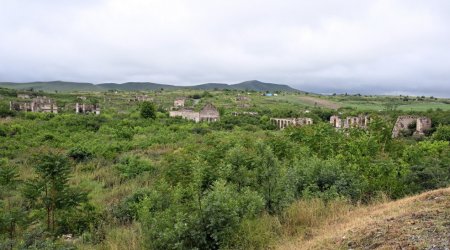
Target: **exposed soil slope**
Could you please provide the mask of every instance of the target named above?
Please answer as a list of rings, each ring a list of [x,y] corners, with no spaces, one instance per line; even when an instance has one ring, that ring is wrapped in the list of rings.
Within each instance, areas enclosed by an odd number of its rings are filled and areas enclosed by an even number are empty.
[[[319,228],[313,229],[313,233],[306,239],[300,238],[282,245],[277,248],[282,249],[431,249],[435,250],[442,249],[450,249],[450,188],[426,192],[420,195],[378,205],[359,208],[348,213],[340,218],[328,222]]]

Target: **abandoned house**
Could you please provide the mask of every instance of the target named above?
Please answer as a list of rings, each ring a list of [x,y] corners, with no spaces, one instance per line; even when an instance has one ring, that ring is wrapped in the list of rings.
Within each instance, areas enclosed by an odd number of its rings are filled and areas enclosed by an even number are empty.
[[[219,112],[215,106],[210,103],[207,103],[199,113],[200,115],[200,121],[214,122],[219,120],[220,115]]]
[[[26,94],[17,94],[17,98],[22,99],[30,99],[31,98],[30,95]]]
[[[178,108],[186,106],[185,105],[185,98],[178,98],[174,100],[174,105],[173,103],[174,108]]]
[[[87,104],[81,103],[83,104],[77,103],[76,102],[75,111],[77,114],[80,113],[85,114],[92,113],[98,115],[100,114],[100,108],[98,104]]]
[[[362,115],[355,117],[350,116],[345,118],[346,119],[342,119],[338,116],[334,115],[330,117],[330,123],[333,127],[338,128],[367,128],[368,125],[370,121],[370,119],[368,116]]]
[[[219,112],[215,106],[209,103],[204,106],[200,112],[196,112],[190,109],[183,109],[185,108],[175,111],[170,111],[169,114],[170,117],[181,117],[185,119],[192,120],[196,122],[204,121],[209,122],[214,122],[219,120],[220,116]]]
[[[279,129],[283,129],[289,126],[298,126],[311,125],[313,124],[313,120],[310,118],[270,118],[271,122],[276,125]]]
[[[20,111],[33,112],[57,113],[58,113],[58,108],[56,102],[55,102],[51,99],[44,96],[37,96],[39,97],[34,98],[30,101],[26,102],[10,102],[10,110]]]
[[[410,130],[414,130],[413,135],[419,136],[423,136],[427,130],[431,129],[431,125],[432,125],[431,119],[427,117],[407,116],[399,116],[394,126],[392,133],[392,138],[396,138],[400,136],[402,132]]]
[[[138,95],[140,96],[136,96],[136,100],[140,102],[147,101],[153,101],[153,97],[151,97],[147,95]]]
[[[236,101],[250,101],[251,100],[250,97],[239,95],[236,97]]]

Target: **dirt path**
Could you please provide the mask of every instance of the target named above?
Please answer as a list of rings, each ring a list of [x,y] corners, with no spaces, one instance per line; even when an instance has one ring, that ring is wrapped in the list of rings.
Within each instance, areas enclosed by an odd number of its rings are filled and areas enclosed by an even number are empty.
[[[319,98],[308,96],[297,97],[302,101],[312,106],[314,106],[316,105],[320,107],[323,107],[331,109],[335,109],[335,110],[341,107],[342,106],[338,103],[331,101]]]
[[[357,209],[345,215],[318,228],[313,229],[313,234],[311,238],[307,239],[300,238],[283,243],[276,248],[281,249],[450,249],[450,188],[428,192],[420,195],[407,198],[374,206],[365,207]]]

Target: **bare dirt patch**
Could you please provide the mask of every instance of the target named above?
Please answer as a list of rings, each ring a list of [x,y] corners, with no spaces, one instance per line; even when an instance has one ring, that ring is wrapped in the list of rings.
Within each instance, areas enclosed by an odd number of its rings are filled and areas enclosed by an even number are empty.
[[[358,208],[344,215],[336,220],[327,222],[319,227],[312,229],[313,236],[309,238],[301,237],[289,242],[285,242],[277,248],[282,249],[431,249],[435,250],[440,249],[450,249],[450,188],[430,192],[396,201],[377,205]]]

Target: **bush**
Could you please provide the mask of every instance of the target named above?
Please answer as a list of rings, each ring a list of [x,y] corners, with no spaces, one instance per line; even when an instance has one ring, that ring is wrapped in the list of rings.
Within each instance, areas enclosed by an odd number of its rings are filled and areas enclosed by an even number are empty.
[[[67,155],[74,160],[78,162],[86,161],[86,160],[90,159],[93,155],[93,153],[89,151],[85,148],[80,146],[77,146],[70,149]]]
[[[438,127],[436,131],[433,135],[433,139],[435,140],[448,141],[450,142],[450,125],[446,125],[442,126],[442,125]]]
[[[155,119],[156,117],[156,109],[155,105],[151,102],[150,102],[147,101],[142,103],[140,109],[140,113],[141,117],[148,119]]]
[[[129,155],[131,156],[126,156],[122,158],[116,166],[116,168],[119,172],[122,178],[127,179],[131,179],[145,172],[151,171],[153,168],[150,162],[147,160],[142,159],[136,156]]]
[[[24,131],[24,127],[20,126],[22,125],[12,124],[13,125],[7,124],[0,124],[0,137],[12,137],[16,135],[20,134]]]
[[[51,141],[55,140],[55,136],[52,134],[44,134],[42,138],[43,141]]]
[[[150,192],[147,190],[139,190],[130,196],[121,201],[119,204],[113,207],[113,215],[123,224],[129,224],[136,220],[138,216],[139,204],[142,200],[143,201],[146,196],[150,195]]]
[[[59,216],[58,225],[59,225],[57,234],[60,235],[65,234],[69,234],[80,235],[84,232],[87,232],[96,228],[97,228],[101,220],[101,214],[96,211],[95,207],[89,204],[85,203],[78,208],[69,210],[60,211],[63,216]]]
[[[15,115],[15,112],[10,110],[9,109],[8,107],[4,106],[0,106],[0,118],[9,117],[11,117]]]

